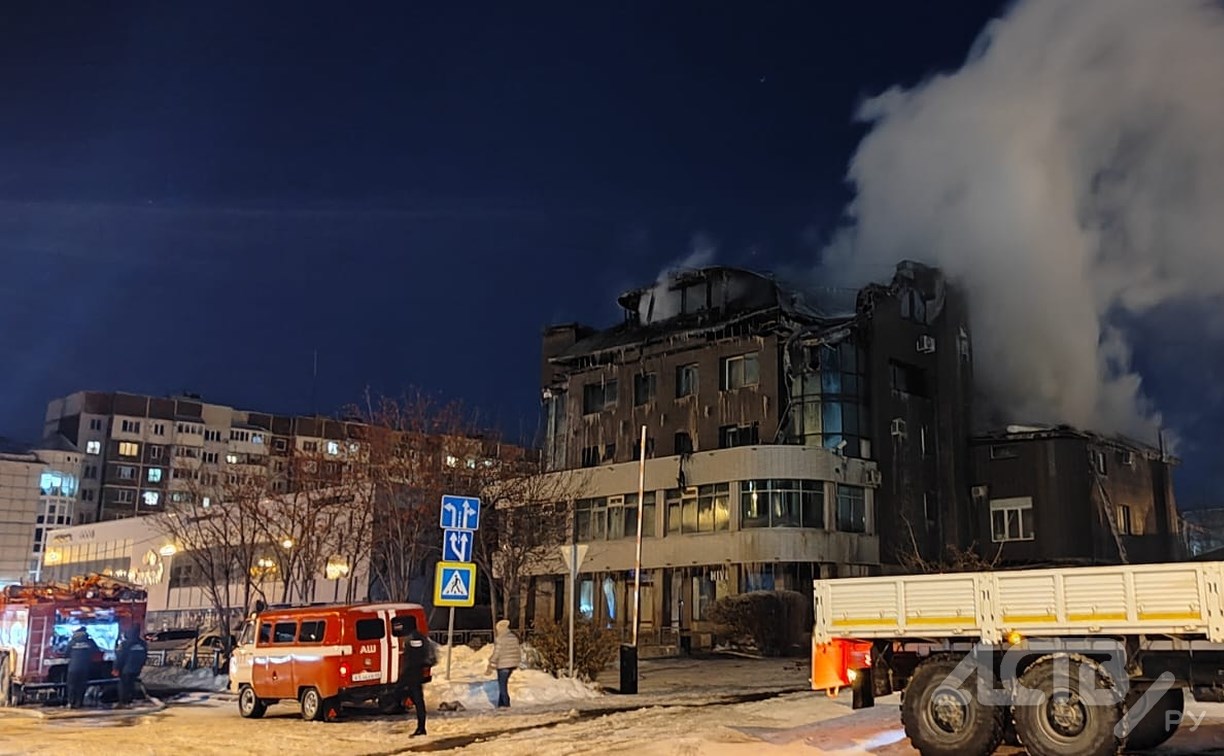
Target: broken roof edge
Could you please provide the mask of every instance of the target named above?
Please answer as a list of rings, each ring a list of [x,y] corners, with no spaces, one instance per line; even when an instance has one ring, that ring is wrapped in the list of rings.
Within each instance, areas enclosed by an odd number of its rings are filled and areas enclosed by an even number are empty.
[[[1159,448],[1121,434],[1110,435],[1093,431],[1081,429],[1066,424],[1054,425],[1037,425],[1011,424],[1002,429],[988,430],[976,433],[971,438],[971,442],[1040,440],[1056,438],[1076,438],[1105,444],[1131,451],[1140,452],[1149,457],[1163,459],[1171,464],[1179,464],[1181,460]]]

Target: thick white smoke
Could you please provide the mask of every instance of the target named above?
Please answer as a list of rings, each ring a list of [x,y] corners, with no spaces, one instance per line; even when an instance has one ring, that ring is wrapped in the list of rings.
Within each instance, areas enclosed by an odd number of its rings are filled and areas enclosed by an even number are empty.
[[[961,283],[970,295],[976,374],[985,392],[1016,421],[1059,422],[1151,439],[1160,418],[1145,397],[1131,362],[1133,344],[1119,324],[1130,317],[1154,317],[1165,304],[1213,304],[1224,294],[1224,14],[1219,3],[1208,0],[1024,0],[986,30],[962,68],[909,89],[894,88],[864,103],[858,116],[873,125],[852,160],[848,176],[858,193],[848,211],[851,222],[824,253],[822,274],[876,279],[898,259],[912,258],[936,264]]]

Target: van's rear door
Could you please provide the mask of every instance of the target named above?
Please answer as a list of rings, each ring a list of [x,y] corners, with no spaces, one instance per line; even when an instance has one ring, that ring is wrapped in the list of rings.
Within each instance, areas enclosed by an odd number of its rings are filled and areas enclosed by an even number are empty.
[[[352,631],[354,658],[354,666],[349,679],[355,684],[385,684],[391,682],[390,674],[391,666],[388,650],[389,631],[387,618],[382,614],[375,612],[353,612],[348,616]]]

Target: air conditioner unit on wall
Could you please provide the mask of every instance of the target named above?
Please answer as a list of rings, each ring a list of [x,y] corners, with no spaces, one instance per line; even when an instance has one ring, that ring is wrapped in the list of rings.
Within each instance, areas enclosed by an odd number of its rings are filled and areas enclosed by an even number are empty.
[[[934,338],[928,335],[923,335],[918,338],[916,346],[918,352],[924,354],[931,354],[935,352],[936,347]]]
[[[894,418],[891,423],[891,435],[895,437],[904,437],[906,434],[906,423],[904,419],[900,418]]]
[[[988,486],[981,485],[971,487],[971,495],[974,500],[983,500],[988,498]]]
[[[882,475],[879,469],[869,469],[865,471],[864,481],[868,485],[878,486],[882,484]]]

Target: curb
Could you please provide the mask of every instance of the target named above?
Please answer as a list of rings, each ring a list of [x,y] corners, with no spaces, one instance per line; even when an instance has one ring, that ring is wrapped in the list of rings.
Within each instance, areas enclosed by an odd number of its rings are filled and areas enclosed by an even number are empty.
[[[55,708],[40,707],[36,708],[24,707],[15,707],[2,709],[3,713],[50,721],[120,717],[131,717],[160,712],[166,708],[166,704],[159,699],[149,696],[149,701],[154,704],[150,707],[143,707],[131,709],[113,709],[66,710]]]

